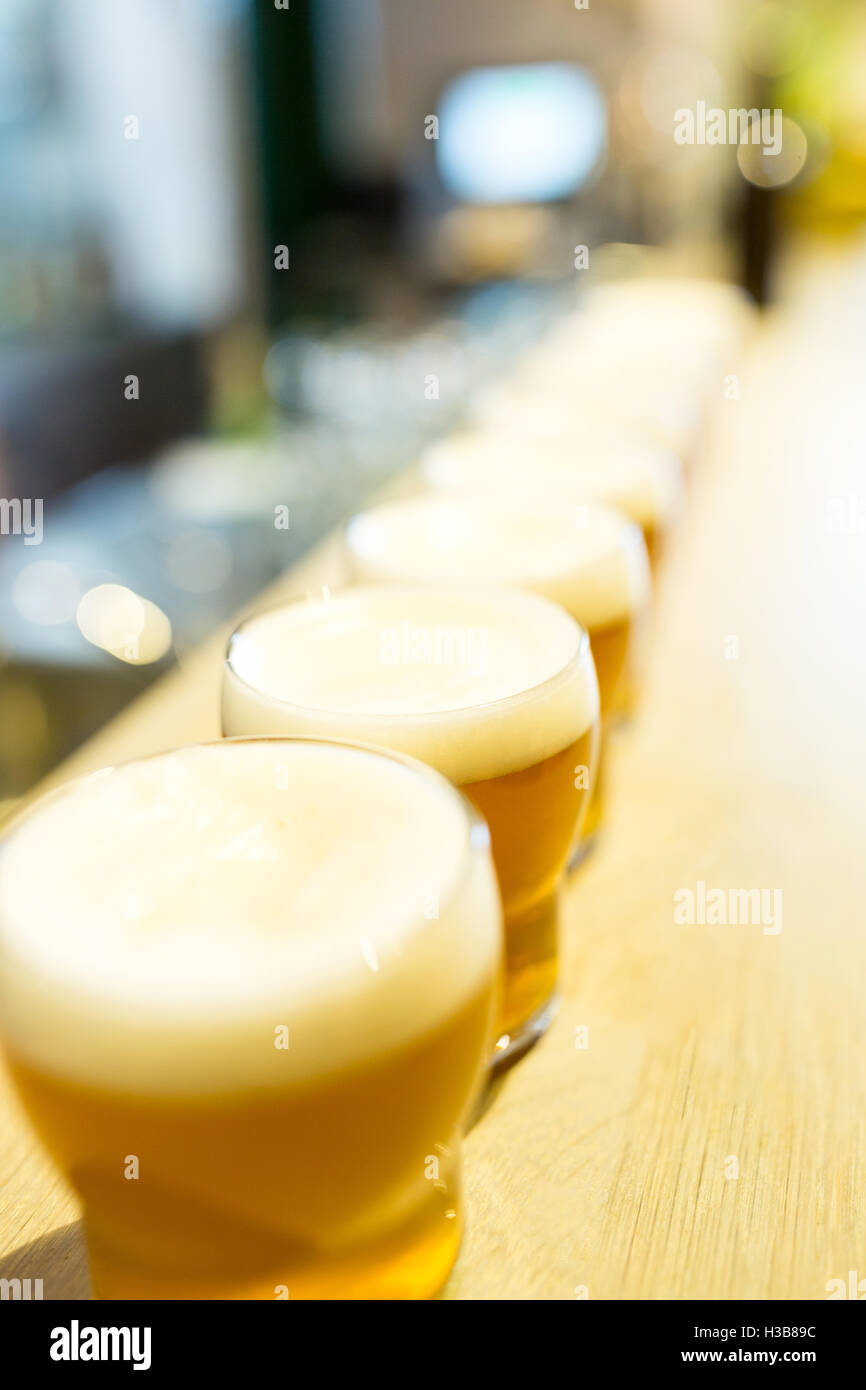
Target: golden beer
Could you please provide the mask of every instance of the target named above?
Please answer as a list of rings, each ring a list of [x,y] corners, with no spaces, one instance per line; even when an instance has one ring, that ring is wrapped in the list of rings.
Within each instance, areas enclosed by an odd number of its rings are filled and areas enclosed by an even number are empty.
[[[227,735],[256,732],[310,734],[349,737],[395,748],[429,762],[469,794],[488,821],[505,917],[505,983],[498,1044],[500,1055],[516,1056],[547,1024],[557,971],[557,888],[575,831],[588,803],[597,740],[598,690],[587,637],[563,609],[535,595],[489,586],[360,587],[327,599],[297,603],[251,618],[236,631],[230,644],[223,686],[223,729]]]
[[[261,739],[189,747],[86,779],[46,799],[11,830],[0,865],[0,935],[4,1041],[15,1082],[39,1133],[82,1200],[94,1293],[101,1298],[413,1298],[433,1295],[448,1277],[461,1237],[460,1130],[491,1047],[501,965],[501,919],[486,829],[446,781],[424,766],[375,750],[325,742]]]
[[[649,563],[640,531],[621,514],[593,503],[567,504],[563,498],[547,500],[541,495],[502,498],[492,491],[458,495],[432,494],[377,506],[352,519],[346,537],[353,577],[364,582],[429,582],[449,576],[455,580],[519,585],[560,603],[589,634],[600,692],[602,731],[599,769],[582,831],[588,838],[600,820],[605,734],[629,710],[635,694],[637,638],[650,602]]]

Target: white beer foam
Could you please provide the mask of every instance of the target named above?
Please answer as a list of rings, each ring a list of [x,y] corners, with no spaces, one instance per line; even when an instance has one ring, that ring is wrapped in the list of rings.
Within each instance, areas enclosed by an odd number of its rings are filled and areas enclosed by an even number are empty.
[[[756,322],[755,304],[746,291],[730,282],[688,277],[642,276],[598,285],[587,292],[573,321],[582,323],[591,318],[594,329],[603,323],[611,325],[611,332],[627,332],[652,343],[678,343],[728,352],[739,350]]]
[[[589,347],[585,338],[576,342],[553,341],[538,347],[512,376],[479,394],[469,411],[476,425],[508,434],[573,435],[588,442],[604,439],[634,444],[643,440],[659,449],[669,450],[681,459],[692,451],[701,426],[703,411],[698,385],[681,379],[682,369],[675,374],[659,359],[626,353],[617,340],[606,351],[595,339]]]
[[[504,499],[491,492],[454,497],[433,494],[383,505],[357,515],[347,527],[347,542],[357,580],[373,582],[459,580],[499,583],[528,588],[561,604],[584,627],[597,630],[627,620],[644,609],[651,593],[647,551],[639,528],[620,513],[592,503],[567,507],[534,495],[522,501]]]
[[[699,400],[718,400],[727,374],[734,370],[755,319],[753,304],[739,288],[721,282],[646,278],[599,286],[583,295],[579,308],[559,321],[550,333],[527,353],[512,382],[548,393],[567,392],[573,402],[608,412],[611,420],[633,417],[664,426],[668,443],[686,442],[700,419]]]
[[[562,608],[533,594],[488,586],[443,584],[394,587],[360,587],[329,598],[295,603],[248,620],[232,639],[223,688],[223,725],[225,733],[287,733],[350,738],[386,745],[424,760],[460,785],[530,767],[571,744],[589,729],[598,713],[598,691],[585,635]]]
[[[80,1082],[139,1092],[224,1092],[236,1087],[296,1083],[350,1067],[425,1035],[482,989],[498,967],[500,915],[491,861],[485,849],[469,851],[470,836],[487,836],[449,786],[428,769],[366,750],[285,739],[190,747],[102,773],[64,788],[13,826],[0,857],[0,974],[4,987],[4,1031],[12,1049],[37,1066]],[[275,1048],[275,1028],[289,1027],[289,1049]]]
[[[642,527],[661,528],[673,521],[683,501],[683,473],[678,457],[667,449],[645,441],[560,430],[544,434],[532,428],[531,420],[524,430],[499,431],[490,429],[456,434],[432,446],[422,457],[422,474],[433,489],[466,492],[496,490],[503,496],[508,492],[521,497],[559,497],[561,503],[574,506],[591,501],[619,509]]]

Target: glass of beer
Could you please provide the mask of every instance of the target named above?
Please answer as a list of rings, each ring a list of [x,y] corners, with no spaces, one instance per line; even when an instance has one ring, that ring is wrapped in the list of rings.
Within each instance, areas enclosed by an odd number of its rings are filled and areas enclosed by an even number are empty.
[[[604,360],[594,345],[580,354],[547,344],[520,372],[479,394],[469,414],[475,426],[501,435],[564,436],[573,441],[602,442],[618,438],[651,444],[658,450],[668,450],[684,463],[692,457],[705,417],[699,392],[650,359],[624,369],[622,345],[618,357]]]
[[[191,746],[69,783],[11,825],[0,855],[0,974],[4,1047],[20,1095],[41,1137],[82,1200],[94,1295],[105,1299],[294,1298],[416,1298],[436,1294],[448,1276],[461,1239],[460,1134],[492,1047],[501,969],[501,916],[486,827],[465,800],[432,769],[389,752],[324,741],[257,738]]]
[[[505,986],[494,1062],[501,1067],[518,1057],[545,1028],[553,1010],[558,958],[558,890],[574,834],[588,804],[596,753],[599,702],[595,672],[586,634],[561,607],[533,594],[495,587],[446,585],[360,587],[328,598],[298,602],[249,618],[231,638],[224,675],[222,715],[226,735],[262,732],[348,737],[394,748],[430,763],[465,792],[486,818],[503,903],[505,927]]]
[[[478,394],[471,409],[476,421],[502,432],[522,429],[531,418],[533,432],[549,433],[554,425],[567,434],[594,428],[598,432],[619,431],[623,425],[673,449],[685,463],[692,456],[713,407],[721,403],[754,320],[754,307],[740,289],[724,282],[644,276],[606,283],[581,294],[580,308],[563,316],[527,353],[507,379]]]
[[[552,428],[548,434],[530,425],[501,433],[488,430],[456,434],[435,444],[426,453],[422,462],[423,478],[432,490],[506,496],[528,502],[542,495],[569,509],[594,501],[622,512],[642,529],[653,575],[658,574],[661,558],[682,507],[684,491],[682,465],[675,453],[654,443],[619,434],[567,433]]]
[[[650,600],[650,578],[647,551],[640,529],[621,513],[595,503],[566,503],[563,498],[529,494],[519,500],[490,493],[455,496],[432,494],[377,506],[356,516],[347,526],[346,541],[353,578],[362,583],[431,582],[447,577],[460,581],[495,582],[530,589],[561,604],[589,634],[599,687],[602,731],[598,766],[589,807],[580,834],[583,849],[601,820],[605,736],[633,706]]]
[[[586,294],[581,309],[572,315],[563,331],[569,336],[571,351],[608,367],[614,378],[628,372],[630,382],[649,371],[651,381],[664,372],[671,382],[687,384],[711,402],[721,397],[726,374],[735,371],[756,322],[755,304],[743,289],[729,282],[691,277],[643,275],[600,283]]]

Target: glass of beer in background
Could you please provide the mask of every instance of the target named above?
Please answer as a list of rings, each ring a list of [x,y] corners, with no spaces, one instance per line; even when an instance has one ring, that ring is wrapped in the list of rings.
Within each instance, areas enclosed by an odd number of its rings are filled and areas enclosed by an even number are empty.
[[[36,1128],[83,1203],[94,1295],[103,1298],[408,1298],[434,1295],[447,1278],[461,1239],[460,1130],[492,1048],[501,972],[501,915],[486,826],[453,787],[429,768],[388,752],[321,741],[257,739],[187,747],[74,782],[45,798],[10,828],[0,856],[0,971],[4,1044],[17,1088]]]
[[[636,436],[669,447],[687,465],[694,457],[714,408],[724,399],[754,320],[754,307],[742,289],[719,281],[641,276],[600,284],[581,294],[578,307],[562,316],[505,379],[476,396],[471,413],[477,423],[501,433],[521,432],[536,435],[607,434],[625,429]]]
[[[618,438],[649,444],[672,453],[684,465],[692,456],[701,434],[704,412],[699,393],[653,362],[636,364],[624,373],[621,359],[606,361],[596,350],[579,367],[560,349],[536,356],[519,373],[479,394],[469,415],[474,427],[500,435],[545,439],[561,437],[575,445],[602,445]]]
[[[576,829],[588,805],[596,754],[599,702],[596,678],[587,635],[561,607],[533,594],[491,586],[360,587],[329,598],[299,602],[250,618],[235,632],[228,649],[223,688],[223,727],[225,734],[286,733],[349,737],[395,748],[429,762],[466,793],[487,819],[505,917],[505,986],[495,1062],[515,1059],[544,1030],[552,1012],[558,958],[558,889]]]
[[[598,283],[584,295],[580,307],[558,327],[560,361],[591,362],[614,382],[631,386],[642,378],[673,399],[675,391],[689,391],[702,408],[720,402],[728,374],[736,372],[757,320],[754,300],[739,286],[721,280],[661,275],[643,275]]]
[[[529,505],[539,496],[558,500],[561,506],[571,509],[593,501],[622,512],[642,530],[653,575],[658,575],[662,555],[681,510],[684,495],[682,466],[676,454],[660,445],[612,430],[608,435],[534,431],[528,424],[507,433],[487,430],[455,434],[430,447],[422,461],[423,480],[433,491],[511,495]]]
[[[581,831],[584,845],[599,823],[602,805],[602,779],[606,733],[630,707],[635,695],[637,656],[650,603],[650,575],[646,548],[640,529],[619,512],[596,504],[563,505],[563,499],[534,494],[521,500],[500,497],[492,492],[455,497],[432,494],[380,505],[356,516],[347,526],[346,541],[353,580],[362,583],[425,583],[444,579],[499,583],[529,589],[561,604],[588,633],[598,679],[602,728],[598,765],[591,800]]]

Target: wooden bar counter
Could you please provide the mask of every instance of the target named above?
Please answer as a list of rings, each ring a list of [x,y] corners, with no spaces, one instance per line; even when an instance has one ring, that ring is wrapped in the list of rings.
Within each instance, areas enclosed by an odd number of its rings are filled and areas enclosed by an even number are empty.
[[[855,258],[798,294],[764,325],[740,376],[738,398],[721,397],[711,445],[692,472],[687,510],[660,583],[647,681],[639,717],[614,745],[604,834],[565,892],[561,1008],[547,1036],[505,1079],[465,1144],[468,1231],[447,1299],[823,1299],[831,1279],[866,1278],[866,855],[864,841],[866,794],[866,414],[864,407],[866,269]],[[45,1298],[87,1298],[89,1281],[75,1202],[38,1147],[5,1081],[0,1092],[0,1275],[43,1279]],[[50,782],[172,745],[218,736],[218,683],[225,634],[221,633],[59,768]],[[775,919],[744,926],[677,922],[676,893],[768,889]],[[328,541],[263,599],[314,592],[338,579],[337,545]]]

